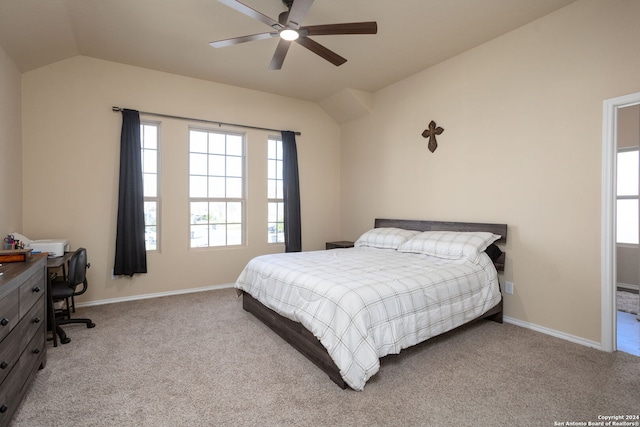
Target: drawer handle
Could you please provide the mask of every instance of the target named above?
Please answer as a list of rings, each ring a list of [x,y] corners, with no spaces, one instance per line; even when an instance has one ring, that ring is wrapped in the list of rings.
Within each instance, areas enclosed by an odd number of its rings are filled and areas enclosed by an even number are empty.
[[[31,290],[36,293],[40,292],[41,288],[38,286],[35,287]]]
[[[41,319],[38,317],[36,317],[33,321],[33,323],[37,324],[40,323]]]
[[[40,349],[36,348],[37,349],[34,349],[32,353],[37,355],[38,354],[40,353]]]
[[[0,408],[0,413],[4,413],[8,410],[8,406],[5,404],[3,404]]]
[[[9,322],[10,321],[6,318],[3,318],[0,322],[0,323],[2,326],[6,326]]]
[[[0,363],[0,367],[1,369],[5,369],[7,368],[9,364],[5,361],[1,362],[3,363]]]

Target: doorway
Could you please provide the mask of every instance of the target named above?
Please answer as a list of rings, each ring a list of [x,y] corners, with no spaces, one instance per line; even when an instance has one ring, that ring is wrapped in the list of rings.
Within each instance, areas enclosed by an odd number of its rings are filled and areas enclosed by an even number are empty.
[[[635,114],[640,104],[640,93],[628,95],[604,101],[603,115],[602,190],[602,231],[601,254],[602,274],[601,278],[602,314],[601,324],[602,332],[602,349],[606,351],[613,351],[618,350],[618,333],[626,336],[631,333],[639,336],[630,336],[632,347],[621,340],[619,349],[629,352],[636,351],[640,356],[640,326],[622,316],[618,313],[616,299],[618,279],[618,257],[623,256],[620,260],[624,264],[624,257],[629,257],[629,252],[618,252],[617,235],[617,206],[619,202],[617,181],[618,163],[618,149],[629,145],[629,136],[626,129],[619,126]],[[637,146],[640,135],[640,118],[636,114],[633,126],[636,126],[633,144]],[[637,255],[633,255],[635,259],[635,269],[638,265]],[[627,245],[628,249],[635,245]]]

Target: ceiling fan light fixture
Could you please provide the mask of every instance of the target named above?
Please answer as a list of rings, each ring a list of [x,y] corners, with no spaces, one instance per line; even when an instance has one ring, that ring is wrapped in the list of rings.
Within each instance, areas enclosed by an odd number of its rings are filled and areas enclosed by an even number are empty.
[[[292,29],[283,29],[279,34],[281,38],[288,41],[292,41],[296,40],[299,36],[298,32]]]

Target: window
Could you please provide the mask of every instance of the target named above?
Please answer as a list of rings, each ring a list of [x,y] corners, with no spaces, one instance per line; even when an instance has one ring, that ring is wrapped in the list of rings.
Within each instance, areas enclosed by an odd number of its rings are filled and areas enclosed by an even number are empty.
[[[141,153],[143,180],[144,210],[145,226],[145,243],[147,251],[154,251],[158,250],[159,235],[159,188],[158,184],[159,182],[159,142],[158,138],[159,130],[159,124],[148,122],[141,122],[140,130],[141,136]]]
[[[268,141],[268,156],[267,154],[268,170],[267,182],[268,188],[268,243],[284,243],[284,211],[283,188],[283,159],[282,140],[270,137]]]
[[[189,187],[190,209],[190,247],[214,247],[238,245],[243,244],[244,190],[245,149],[244,135],[198,129],[191,129],[189,136]]]
[[[639,152],[638,148],[620,150],[617,155],[617,243],[635,244],[639,244],[639,182],[640,178],[639,171]]]

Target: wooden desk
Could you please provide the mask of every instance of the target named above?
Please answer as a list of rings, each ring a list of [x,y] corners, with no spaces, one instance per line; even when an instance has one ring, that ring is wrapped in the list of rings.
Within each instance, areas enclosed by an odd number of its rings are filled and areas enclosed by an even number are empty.
[[[72,256],[74,252],[65,252],[63,256],[52,258],[47,258],[47,274],[48,298],[47,305],[48,319],[53,338],[54,347],[57,347],[57,337],[59,336],[61,344],[65,344],[70,341],[62,328],[56,324],[55,315],[51,290],[51,276],[52,270],[58,269],[62,267],[64,276],[66,276],[66,267],[68,262]]]

